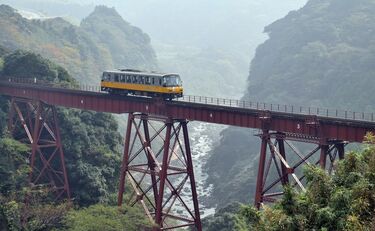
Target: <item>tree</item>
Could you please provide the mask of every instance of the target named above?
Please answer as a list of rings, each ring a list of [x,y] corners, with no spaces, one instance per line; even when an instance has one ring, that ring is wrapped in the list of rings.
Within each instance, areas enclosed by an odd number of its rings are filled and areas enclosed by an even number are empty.
[[[238,203],[232,203],[216,211],[215,214],[208,217],[202,220],[203,228],[206,231],[214,231],[218,230],[225,231],[230,231],[235,229],[235,215],[240,209],[240,204]]]
[[[22,190],[23,187],[25,187],[25,183],[28,175],[29,169],[27,161],[30,149],[28,146],[10,138],[5,137],[0,139],[0,180],[0,197],[8,196],[13,192]]]
[[[30,52],[29,52],[19,50],[10,54],[9,54],[4,57],[4,65],[2,73],[3,76],[7,77],[9,76],[21,78],[36,78],[39,80],[43,80],[63,84],[69,83],[73,84],[76,83],[75,81],[68,73],[65,69],[59,66],[44,58],[40,55]]]
[[[121,140],[121,136],[117,130],[118,126],[113,116],[109,114],[71,109],[58,108],[58,119],[61,130],[61,135],[71,189],[75,203],[87,206],[95,203],[108,201],[109,195],[115,191],[119,175]],[[32,76],[41,81],[46,81],[52,84],[62,86],[75,86],[76,82],[69,74],[66,70],[41,56],[30,52],[20,51],[16,51],[4,56],[4,68],[1,77],[12,76],[23,78]],[[6,124],[6,120],[9,108],[9,102],[5,97],[0,97],[0,134],[5,133]]]
[[[152,227],[151,223],[145,218],[144,214],[139,207],[132,208],[128,207],[119,208],[114,206],[110,206],[101,204],[97,204],[89,207],[78,210],[73,210],[69,212],[64,221],[67,230],[72,231],[99,231],[103,230],[112,231],[121,231],[119,230],[133,231],[144,230],[144,229]]]
[[[243,206],[237,215],[236,220],[237,227],[241,230],[327,230],[374,230],[375,224],[375,135],[369,134],[365,137],[367,145],[362,151],[348,153],[345,159],[338,162],[335,174],[331,176],[318,167],[309,166],[305,170],[307,181],[307,189],[305,193],[296,193],[292,188],[288,187],[285,189],[285,193],[281,201],[272,207],[267,207],[256,214],[251,206]]]

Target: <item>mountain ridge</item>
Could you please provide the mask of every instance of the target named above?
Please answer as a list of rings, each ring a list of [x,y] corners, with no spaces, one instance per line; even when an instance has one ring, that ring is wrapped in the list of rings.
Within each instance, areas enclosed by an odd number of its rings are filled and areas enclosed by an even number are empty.
[[[0,45],[7,48],[14,50],[20,49],[35,52],[60,64],[65,68],[76,78],[82,82],[90,83],[94,80],[98,81],[101,72],[105,69],[128,67],[143,69],[158,69],[155,53],[150,44],[150,39],[147,34],[143,33],[141,29],[132,26],[119,15],[114,8],[108,8],[104,6],[97,6],[94,11],[82,21],[80,26],[76,26],[68,22],[60,17],[41,20],[37,19],[29,20],[25,18],[14,9],[6,5],[0,5],[0,28],[4,31],[0,35]],[[107,31],[106,28],[112,28]]]

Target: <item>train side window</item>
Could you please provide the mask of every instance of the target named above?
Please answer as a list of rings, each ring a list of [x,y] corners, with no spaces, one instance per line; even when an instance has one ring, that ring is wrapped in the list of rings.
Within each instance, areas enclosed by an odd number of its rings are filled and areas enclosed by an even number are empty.
[[[165,77],[163,77],[163,82],[162,86],[166,86],[167,84],[167,78]]]
[[[140,82],[139,80],[140,84],[144,84],[144,79],[145,77],[144,76],[140,76]]]
[[[126,76],[126,81],[127,83],[131,83],[131,76],[127,75]]]
[[[150,77],[146,76],[145,78],[145,82],[146,84],[150,84]]]
[[[132,78],[133,82],[132,80],[133,83],[137,83],[137,76],[133,75]]]
[[[152,77],[152,85],[155,85],[155,79],[156,78]]]
[[[159,82],[160,87],[162,84],[162,79],[160,77]]]
[[[108,73],[107,78],[108,81],[112,81],[111,76],[112,75]]]
[[[125,82],[125,76],[123,75],[121,75],[121,82]]]
[[[115,74],[115,82],[119,82],[119,75],[117,74]]]

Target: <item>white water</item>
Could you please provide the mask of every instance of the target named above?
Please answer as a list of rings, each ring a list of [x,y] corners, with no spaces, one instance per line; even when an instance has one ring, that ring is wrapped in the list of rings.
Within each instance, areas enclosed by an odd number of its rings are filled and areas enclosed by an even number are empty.
[[[196,123],[195,125],[191,126],[190,137],[191,142],[192,146],[192,154],[194,169],[195,178],[197,185],[197,193],[199,198],[209,197],[213,188],[211,184],[208,188],[205,188],[205,182],[207,178],[207,174],[203,172],[203,166],[206,162],[209,156],[210,151],[212,150],[213,144],[213,137],[211,137],[207,134],[208,132],[207,128],[210,126],[206,123]],[[200,202],[200,210],[202,218],[209,215],[214,214],[215,208],[202,207],[204,206]]]
[[[201,218],[211,215],[215,213],[215,207],[205,207],[202,202],[203,198],[211,197],[210,196],[213,188],[211,184],[209,187],[205,187],[205,183],[208,177],[203,168],[205,164],[208,159],[212,149],[219,138],[220,132],[227,126],[212,125],[212,124],[196,122],[191,122],[189,125],[189,135],[191,146],[191,150],[193,162],[195,180],[199,203],[199,207]],[[192,203],[191,193],[187,193],[186,195],[182,195],[183,200],[188,204],[190,208],[193,208],[193,201]],[[176,207],[175,208],[176,211],[183,211],[183,209]],[[189,188],[189,184],[185,184],[185,189]],[[192,192],[189,189],[188,192]]]

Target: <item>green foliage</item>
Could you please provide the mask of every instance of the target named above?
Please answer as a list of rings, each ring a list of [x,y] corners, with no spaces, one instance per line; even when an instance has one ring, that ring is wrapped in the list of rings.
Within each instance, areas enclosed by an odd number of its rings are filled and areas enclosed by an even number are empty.
[[[21,78],[35,78],[39,80],[62,84],[73,84],[75,83],[74,79],[70,76],[66,70],[39,55],[30,52],[20,51],[20,50],[7,55],[4,58],[4,65],[2,73],[3,76],[7,77],[9,76]]]
[[[9,53],[9,51],[5,48],[1,46],[0,47],[0,57],[1,57]],[[0,69],[1,71],[1,67]]]
[[[1,177],[4,181],[0,182],[1,191],[0,194],[0,218],[2,230],[9,230],[13,231],[22,230],[28,230],[32,231],[43,230],[49,230],[52,228],[56,228],[61,227],[61,222],[63,218],[68,210],[70,205],[67,203],[54,204],[51,199],[49,191],[45,186],[40,186],[31,190],[28,185],[25,184],[27,180],[29,172],[29,168],[25,156],[1,159],[1,165],[2,171]],[[26,152],[29,148],[9,138],[5,138],[0,146],[0,152],[5,155],[8,153],[14,156]],[[9,172],[3,171],[5,165],[9,165]],[[17,159],[20,163],[18,168],[14,166]],[[3,174],[4,172],[8,174],[8,178]]]
[[[0,74],[2,71],[4,66],[4,62],[3,58],[0,57]]]
[[[375,2],[371,0],[360,0],[356,1],[344,0],[310,0],[303,8],[291,12],[285,17],[276,21],[265,28],[269,38],[257,48],[256,54],[251,63],[247,89],[243,99],[255,102],[332,108],[371,112],[375,112],[373,88],[375,84],[375,24],[370,22],[375,21]],[[211,196],[215,198],[214,203],[222,206],[234,200],[238,200],[244,203],[249,203],[249,195],[254,195],[256,177],[257,161],[259,150],[259,138],[255,137],[245,129],[235,128],[229,128],[223,133],[221,142],[214,150],[206,166],[209,175],[208,184],[213,184],[214,188]],[[351,175],[343,181],[352,181],[359,178],[355,175]],[[228,171],[221,171],[223,163]]]
[[[0,221],[2,221],[6,230],[15,231],[21,230],[34,231],[50,230],[53,228],[62,228],[62,220],[69,208],[69,204],[67,203],[54,204],[46,202],[46,190],[42,189],[33,191],[25,190],[15,193],[10,197],[0,197]],[[26,203],[25,195],[27,195],[27,201]]]
[[[3,222],[6,224],[7,228],[8,229],[12,231],[20,230],[22,228],[21,221],[19,204],[15,201],[5,202],[2,201],[2,205],[0,207],[2,214],[3,218]]]
[[[60,221],[67,210],[67,204],[56,205],[47,203],[46,191],[41,188],[34,191],[29,191],[26,184],[30,170],[28,160],[30,149],[28,146],[10,138],[2,137],[0,140],[0,198],[0,222],[4,224],[3,228],[9,230],[45,230],[54,227],[58,227]],[[25,203],[25,196],[27,195],[28,204]]]
[[[63,67],[66,67],[75,78],[88,83],[99,82],[99,76],[103,70],[118,67],[128,67],[146,69],[156,69],[156,59],[148,37],[141,30],[126,23],[114,10],[99,6],[79,27],[74,26],[60,18],[44,20],[27,20],[10,7],[0,5],[0,45],[6,45],[10,50],[18,50],[12,53],[0,47],[0,77],[8,76],[34,78],[51,83],[55,85],[73,86],[78,84]],[[58,109],[58,117],[72,195],[77,206],[87,206],[100,202],[110,202],[117,188],[120,166],[120,159],[121,139],[115,119],[112,115],[78,110]],[[0,136],[3,143],[0,158],[0,187],[1,191],[0,224],[0,229],[21,230],[49,230],[62,228],[60,222],[68,207],[45,203],[49,199],[37,200],[27,208],[23,202],[27,187],[23,187],[27,181],[28,166],[26,161],[27,151],[21,149],[22,145],[10,139],[2,139],[6,133],[6,121],[9,103],[6,98],[0,96]],[[138,210],[128,209],[115,213],[115,208],[105,208],[101,209],[90,208],[81,212],[102,211],[108,215],[107,219],[113,218],[116,225],[125,225],[123,230],[140,230],[137,228],[149,226],[143,219],[144,215]],[[97,230],[109,230],[104,226],[97,226],[103,228]],[[25,224],[21,225],[21,220],[26,220]],[[56,65],[53,61],[57,62],[63,66]],[[101,219],[99,215],[94,220]],[[76,214],[81,214],[77,209]],[[48,57],[50,61],[42,57]],[[126,223],[121,218],[125,218]]]
[[[117,124],[112,115],[102,113],[98,113],[87,111],[60,109],[58,113],[61,129],[62,127],[61,135],[63,143],[66,160],[66,164],[69,175],[71,188],[76,202],[82,205],[89,205],[95,203],[108,201],[110,194],[116,191],[119,177],[119,166],[121,165],[120,152],[119,154],[121,139],[120,135],[117,131]]]
[[[251,206],[241,205],[238,214],[235,218],[235,224],[236,230],[243,231],[247,230],[248,229],[255,229],[259,223],[260,221],[261,216],[259,211],[255,208]]]
[[[144,215],[140,208],[131,208],[127,207],[123,208],[115,207],[99,204],[79,210],[73,210],[69,212],[64,221],[67,230],[72,231],[99,231],[103,230],[114,231],[124,230],[129,231],[136,231],[141,230],[152,227],[148,220],[146,220]]]
[[[107,201],[111,193],[115,192],[119,175],[120,157],[119,153],[121,140],[120,134],[117,132],[118,126],[112,115],[109,114],[69,109],[58,109],[58,118],[66,161],[71,190],[76,203],[83,205],[89,205],[94,203]],[[4,69],[3,76],[29,77],[32,76],[39,80],[52,81],[54,84],[70,86],[77,84],[70,76],[66,70],[41,56],[30,52],[17,51],[5,56]],[[6,98],[0,96],[0,134],[5,134],[6,129],[7,113],[9,107],[9,103]],[[7,171],[16,173],[16,167]],[[18,150],[12,150],[14,154],[19,154]],[[13,181],[8,183],[9,186],[15,185]],[[13,179],[4,175],[5,179]],[[5,165],[5,167],[9,167],[13,165]],[[14,156],[8,158],[13,160]],[[1,158],[5,158],[4,154]],[[19,180],[23,180],[21,176]]]
[[[69,181],[74,202],[78,205],[89,205],[99,202],[110,201],[112,193],[116,192],[119,175],[121,139],[115,119],[109,114],[69,109],[58,108],[58,117]],[[9,107],[9,101],[4,97],[0,97],[0,180],[0,198],[2,206],[0,210],[0,221],[10,229],[17,230],[23,229],[30,230],[47,230],[60,227],[60,222],[68,208],[65,204],[57,205],[45,203],[51,199],[39,194],[46,191],[42,189],[35,192],[28,192],[26,183],[28,178],[29,168],[28,157],[30,152],[29,147],[14,140],[6,137],[7,115]],[[41,80],[52,81],[56,84],[74,85],[75,83],[64,69],[38,55],[29,52],[17,51],[5,56],[4,74],[21,77],[31,74]],[[26,207],[24,203],[25,195],[29,196],[36,193],[34,202]],[[21,224],[21,220],[27,221]]]
[[[203,222],[203,229],[206,231],[217,231],[215,230],[229,231],[234,230],[235,226],[235,215],[239,210],[240,204],[238,203],[232,203],[223,208],[219,209],[215,214],[203,219],[202,224]]]
[[[99,77],[104,69],[129,67],[143,69],[157,69],[156,57],[151,47],[149,37],[138,28],[132,26],[123,20],[119,14],[113,9],[107,8],[103,6],[96,8],[87,18],[82,21],[80,26],[75,26],[61,18],[54,18],[43,20],[29,20],[23,17],[16,11],[10,7],[5,5],[0,5],[0,26],[2,33],[0,33],[0,44],[12,50],[19,49],[31,51],[39,54],[61,65],[65,68],[79,81],[92,84],[93,82],[99,84]],[[51,73],[50,77],[54,77],[54,73]],[[38,71],[40,67],[36,67]]]
[[[154,53],[150,48],[150,39],[147,34],[143,33],[139,28],[135,27],[124,21],[114,8],[109,8],[105,6],[97,6],[92,14],[91,14],[81,22],[80,28],[83,33],[91,38],[96,43],[101,45],[101,49],[107,51],[111,57],[112,55],[113,64],[120,67],[124,65],[145,69],[156,68],[153,62],[156,57]]]
[[[253,139],[253,135],[246,129],[236,130],[232,128],[221,132],[220,144],[226,144],[217,146],[212,154],[206,162],[206,170],[208,174],[207,184],[213,184],[215,188],[210,196],[210,201],[214,206],[216,203],[219,208],[233,201],[238,201],[244,203],[251,203],[251,197],[248,195],[254,195],[254,192],[250,191],[256,187],[255,182],[257,171],[257,161],[250,160],[250,152],[249,148],[254,147],[259,147],[259,139],[249,144],[249,140]],[[245,137],[245,142],[239,137]],[[222,169],[227,169],[227,171],[222,171]],[[253,152],[258,153],[258,150]],[[253,155],[252,158],[256,158]]]
[[[251,206],[242,206],[236,218],[236,225],[239,230],[328,230],[332,231],[339,230],[373,230],[374,226],[375,208],[375,184],[374,175],[375,171],[373,167],[375,158],[375,137],[370,134],[366,138],[369,145],[362,151],[349,153],[345,159],[339,162],[335,173],[332,177],[317,167],[308,167],[305,172],[307,180],[307,192],[298,194],[289,187],[285,189],[285,193],[281,201],[272,208],[266,207],[260,212],[255,211]]]
[[[305,175],[308,183],[308,190],[306,194],[307,200],[312,203],[316,204],[320,206],[325,206],[327,205],[331,195],[333,189],[332,187],[332,183],[330,178],[326,173],[325,171],[320,168],[306,168],[305,171]]]
[[[8,138],[0,138],[0,180],[1,178],[0,187],[0,196],[6,196],[12,193],[12,192],[21,190],[25,183],[24,179],[26,179],[29,171],[27,160],[29,151],[29,147],[15,140]]]

